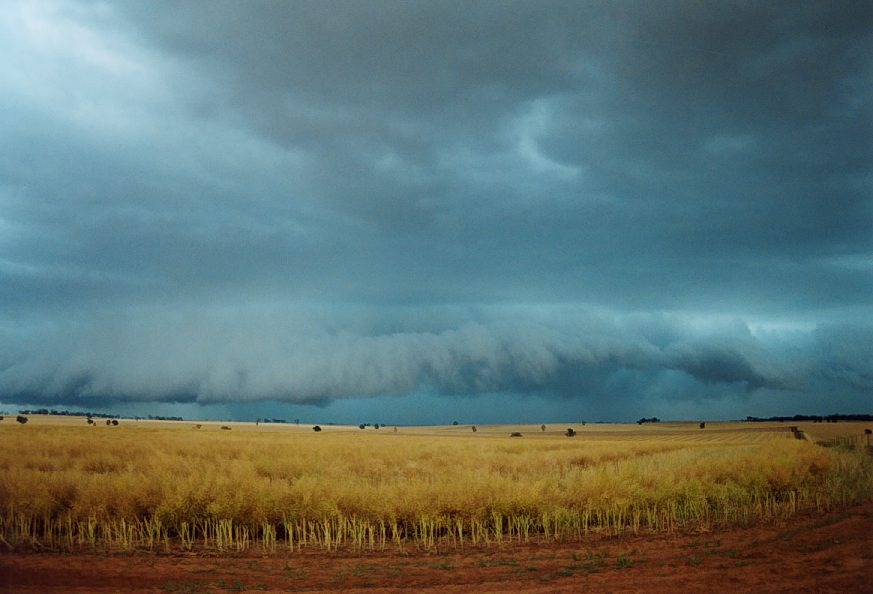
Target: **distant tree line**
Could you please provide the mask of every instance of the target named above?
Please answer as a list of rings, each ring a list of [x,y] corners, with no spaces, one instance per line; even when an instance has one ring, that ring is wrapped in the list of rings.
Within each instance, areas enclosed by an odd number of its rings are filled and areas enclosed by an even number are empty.
[[[18,414],[25,415],[41,415],[64,416],[81,416],[103,418],[119,418],[119,415],[113,414],[94,412],[87,412],[49,409],[41,408],[43,409],[24,410],[20,410]]]
[[[266,418],[260,418],[256,420],[259,423],[269,423],[286,424],[289,422],[284,419],[272,418],[274,419]],[[299,424],[299,420],[295,418],[295,424]]]
[[[120,415],[100,412],[88,412],[50,409],[40,408],[41,409],[23,410],[17,411],[22,415],[39,415],[62,416],[84,416],[90,418],[117,419],[121,417]],[[150,420],[171,421],[184,421],[183,417],[175,416],[149,415],[146,418]],[[133,417],[138,421],[142,417]]]
[[[840,421],[873,421],[873,415],[869,414],[833,414],[828,416],[805,415],[783,416],[778,416],[763,418],[751,416],[746,417],[746,422],[766,422],[805,421],[834,423]]]

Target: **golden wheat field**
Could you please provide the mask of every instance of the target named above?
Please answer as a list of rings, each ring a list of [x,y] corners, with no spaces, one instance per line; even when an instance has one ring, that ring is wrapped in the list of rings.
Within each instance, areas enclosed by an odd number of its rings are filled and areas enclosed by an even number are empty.
[[[23,426],[8,418],[0,423],[0,546],[66,551],[197,550],[297,550],[303,547],[369,549],[485,546],[508,541],[532,542],[583,539],[586,535],[695,530],[777,521],[801,512],[835,510],[873,497],[873,463],[862,443],[865,424],[799,425],[804,432],[821,437],[858,436],[858,447],[820,447],[811,439],[795,439],[783,424],[711,423],[704,430],[692,423],[660,423],[656,425],[572,425],[469,426],[365,428],[327,426],[317,434],[310,426],[122,420],[118,427],[88,426],[83,418],[33,417]],[[569,426],[577,431],[575,438],[563,435]]]

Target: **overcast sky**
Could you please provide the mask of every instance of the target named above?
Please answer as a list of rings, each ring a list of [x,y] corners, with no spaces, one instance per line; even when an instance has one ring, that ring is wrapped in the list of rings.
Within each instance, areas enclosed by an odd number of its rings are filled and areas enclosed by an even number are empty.
[[[227,2],[9,2],[0,11],[0,403],[10,410],[25,405],[205,417],[290,416],[315,421],[408,423],[660,418],[732,418],[756,415],[873,411],[873,6],[868,2],[593,1]]]

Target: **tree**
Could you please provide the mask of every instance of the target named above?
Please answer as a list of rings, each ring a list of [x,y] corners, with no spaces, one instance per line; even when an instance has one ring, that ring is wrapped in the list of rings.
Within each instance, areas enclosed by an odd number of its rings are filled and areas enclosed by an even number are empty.
[[[546,429],[546,426],[547,425],[543,424],[541,426],[541,430],[543,433]]]
[[[453,426],[457,426],[459,423],[456,419],[452,424]]]

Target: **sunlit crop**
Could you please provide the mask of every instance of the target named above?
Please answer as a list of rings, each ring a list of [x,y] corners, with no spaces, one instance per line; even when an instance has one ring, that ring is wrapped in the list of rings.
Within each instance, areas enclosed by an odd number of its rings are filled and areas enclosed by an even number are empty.
[[[0,426],[0,544],[60,550],[156,550],[171,549],[241,551],[257,546],[268,552],[312,546],[328,549],[436,548],[491,545],[503,542],[581,539],[592,533],[614,534],[729,527],[784,519],[800,512],[831,510],[870,498],[873,493],[873,464],[866,453],[817,446],[779,433],[691,432],[585,434],[570,439],[557,432],[519,440],[487,433],[411,434],[387,432],[238,431],[196,430],[191,426],[94,428],[83,426]]]

